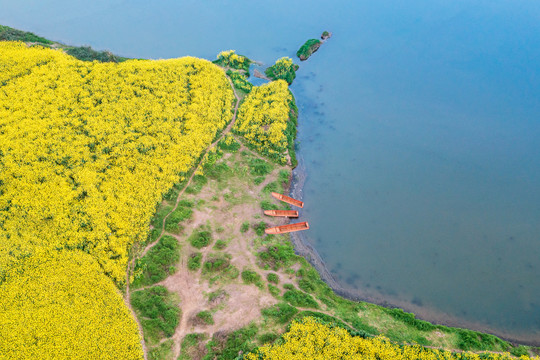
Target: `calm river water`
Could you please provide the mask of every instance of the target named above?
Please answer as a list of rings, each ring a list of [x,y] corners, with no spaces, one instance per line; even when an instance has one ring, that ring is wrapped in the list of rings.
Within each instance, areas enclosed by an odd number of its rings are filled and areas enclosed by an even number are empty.
[[[440,1],[283,1],[261,2],[239,0],[185,1],[98,0],[0,1],[0,24],[35,32],[52,40],[110,50],[119,55],[142,58],[165,58],[189,55],[213,59],[220,50],[231,49],[268,64],[283,56],[291,56],[306,39],[319,36],[324,29],[335,34],[308,62],[302,62],[293,89],[301,112],[298,153],[302,157],[307,177],[302,196],[306,204],[301,216],[312,225],[306,239],[317,250],[337,282],[366,299],[402,306],[429,320],[487,330],[509,337],[540,343],[540,2],[531,1]]]

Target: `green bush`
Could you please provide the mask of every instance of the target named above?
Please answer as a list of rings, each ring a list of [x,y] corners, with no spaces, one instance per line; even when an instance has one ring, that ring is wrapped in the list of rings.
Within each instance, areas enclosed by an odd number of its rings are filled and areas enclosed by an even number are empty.
[[[220,162],[220,163],[214,165],[204,170],[207,177],[214,180],[219,180],[225,178],[231,174],[231,170],[229,166],[225,163],[224,162]]]
[[[260,185],[265,179],[265,177],[263,176],[258,177],[254,178],[254,184],[256,185]]]
[[[278,206],[267,200],[265,200],[261,202],[261,208],[264,210],[278,210],[279,208]]]
[[[278,284],[279,282],[279,276],[277,274],[273,273],[269,273],[268,275],[267,273],[267,281],[271,283]]]
[[[206,184],[207,184],[208,180],[204,175],[194,175],[190,184],[185,190],[185,193],[190,194],[198,194]]]
[[[283,285],[283,288],[287,290],[294,290],[296,289],[293,284],[287,283]]]
[[[256,272],[252,270],[244,270],[243,272],[242,270],[241,277],[245,284],[255,284],[261,281],[261,276]]]
[[[249,165],[251,175],[256,176],[264,176],[272,172],[273,168],[273,166],[268,162],[264,160],[257,158],[253,158],[249,160],[248,167]]]
[[[148,353],[148,359],[151,360],[157,360],[168,359],[172,358],[172,351],[173,339],[170,339],[166,341],[153,348],[150,349]]]
[[[226,248],[227,247],[227,243],[225,241],[221,240],[217,240],[214,246],[214,248],[218,250],[222,250]]]
[[[240,228],[240,232],[243,233],[247,232],[249,229],[249,224],[250,226],[249,222],[245,221],[247,222],[243,222]]]
[[[257,333],[257,328],[254,324],[249,326],[229,333],[225,341],[221,335],[216,334],[213,338],[207,345],[208,353],[204,359],[223,360],[237,359],[240,353],[246,354],[252,351],[256,346],[253,341]]]
[[[252,91],[253,85],[249,82],[247,81],[246,77],[239,72],[234,70],[233,70],[228,69],[226,73],[232,81],[235,88],[240,90],[247,94],[248,93]]]
[[[232,153],[236,152],[240,149],[241,145],[240,143],[233,138],[228,144],[224,137],[223,140],[222,138],[218,143],[218,147],[223,150],[226,151],[232,152]]]
[[[182,205],[179,203],[176,209],[169,215],[165,221],[165,230],[169,232],[177,234],[181,231],[181,227],[179,223],[188,219],[192,217],[193,211],[192,209],[193,203],[187,203],[183,202]]]
[[[274,333],[264,333],[266,334],[261,334],[258,338],[259,342],[263,344],[268,344],[272,343],[279,338],[279,335]]]
[[[160,239],[158,243],[147,252],[144,257],[136,261],[135,269],[134,273],[140,273],[140,275],[136,277],[132,284],[134,288],[153,284],[165,279],[167,277],[176,271],[175,265],[177,264],[180,258],[180,246],[177,240],[171,236],[165,235]]]
[[[299,288],[304,291],[310,293],[314,292],[315,288],[315,285],[309,281],[305,279],[300,279],[298,282]]]
[[[318,305],[311,295],[310,295],[298,290],[287,290],[283,296],[284,300],[285,300],[294,306],[312,308],[318,308]]]
[[[271,284],[268,284],[268,289],[271,295],[277,298],[279,298],[281,294],[281,290],[277,287]]]
[[[0,41],[14,41],[31,42],[44,44],[48,45],[54,43],[47,39],[38,36],[30,32],[26,32],[19,30],[6,26],[0,25]]]
[[[255,231],[258,236],[261,236],[265,234],[265,229],[267,228],[267,224],[264,222],[262,221],[254,225],[254,229]]]
[[[268,183],[262,190],[263,193],[268,194],[272,192],[281,192],[279,191],[283,189],[280,189],[278,183],[274,182],[270,182],[272,183]]]
[[[286,303],[283,302],[261,310],[262,315],[266,316],[272,319],[278,323],[283,324],[287,323],[299,312],[296,308]]]
[[[93,49],[89,46],[82,46],[80,47],[73,47],[66,49],[66,53],[80,60],[85,61],[113,62],[117,63],[123,60],[119,57],[115,56],[115,55],[108,51],[97,51]]]
[[[297,255],[294,253],[294,249],[291,244],[288,242],[283,244],[278,244],[270,246],[264,251],[259,252],[258,256],[262,266],[267,266],[275,270],[279,270],[280,268],[289,266],[297,259]]]
[[[147,289],[132,292],[131,297],[131,303],[138,315],[142,326],[145,340],[150,343],[155,343],[164,337],[169,337],[173,335],[180,319],[180,310],[174,297],[164,286],[155,286]]]
[[[225,257],[211,257],[204,263],[203,268],[203,272],[206,273],[213,273],[224,270],[225,269],[229,267],[230,261]]]
[[[421,331],[430,331],[435,330],[436,326],[426,321],[420,320],[415,318],[415,314],[411,313],[404,312],[403,310],[398,308],[392,309],[385,309],[386,312],[394,318],[417,329]]]
[[[188,269],[192,271],[194,271],[198,270],[201,266],[202,254],[199,252],[191,254],[188,260]]]
[[[210,325],[214,324],[214,320],[211,312],[207,311],[201,311],[195,316],[205,324]]]
[[[195,230],[189,238],[189,240],[192,246],[196,248],[200,249],[207,246],[211,243],[212,236],[211,231],[198,229],[199,230]]]

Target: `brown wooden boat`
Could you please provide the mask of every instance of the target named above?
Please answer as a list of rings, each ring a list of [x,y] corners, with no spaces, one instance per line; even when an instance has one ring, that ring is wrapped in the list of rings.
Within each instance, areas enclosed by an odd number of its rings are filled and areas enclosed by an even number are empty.
[[[303,202],[284,195],[278,193],[272,192],[271,195],[279,200],[280,200],[290,204],[298,207],[303,208],[304,204]]]
[[[309,225],[308,222],[300,222],[302,223],[289,224],[265,229],[265,233],[268,234],[279,234],[305,230],[309,229]]]
[[[298,211],[294,210],[265,210],[264,213],[265,215],[279,217],[292,217],[296,218],[300,215],[298,215]]]

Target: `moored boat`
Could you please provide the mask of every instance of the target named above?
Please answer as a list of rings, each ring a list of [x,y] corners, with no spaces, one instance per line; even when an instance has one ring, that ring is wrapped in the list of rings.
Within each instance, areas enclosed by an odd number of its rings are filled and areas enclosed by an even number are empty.
[[[303,222],[299,223],[292,224],[277,226],[278,227],[267,228],[265,231],[266,234],[279,234],[305,230],[309,229],[309,225],[308,222]]]
[[[296,218],[300,215],[298,215],[298,211],[294,210],[265,210],[264,213],[265,215],[279,217],[292,217]]]
[[[303,202],[292,198],[285,195],[274,192],[272,192],[271,195],[277,199],[287,203],[298,207],[303,208],[304,204]]]

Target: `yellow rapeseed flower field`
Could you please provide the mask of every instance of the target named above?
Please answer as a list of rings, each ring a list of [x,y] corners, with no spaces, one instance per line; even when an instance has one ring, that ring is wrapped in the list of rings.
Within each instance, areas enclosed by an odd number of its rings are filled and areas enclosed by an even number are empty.
[[[0,299],[0,358],[141,358],[142,352],[136,326],[113,283],[123,285],[129,249],[134,242],[146,238],[150,219],[161,196],[191,168],[202,152],[231,118],[234,95],[223,70],[205,60],[190,58],[150,61],[127,61],[120,64],[79,61],[58,50],[27,46],[17,42],[0,42]]]
[[[313,318],[307,317],[300,321],[294,321],[291,325],[290,330],[284,335],[282,340],[273,345],[264,346],[244,357],[245,360],[336,360],[340,359],[361,360],[509,360],[513,358],[507,354],[486,354],[480,355],[468,352],[460,353],[454,353],[442,350],[428,349],[418,345],[398,345],[381,336],[373,338],[364,338],[357,336],[352,336],[344,329],[337,327],[331,327],[320,322]],[[521,360],[530,360],[528,356],[521,356]]]
[[[254,87],[250,94],[246,97],[240,108],[234,130],[245,138],[251,146],[263,154],[278,160],[282,163],[286,163],[287,142],[288,140],[285,133],[290,114],[290,104],[292,97],[289,91],[287,83],[283,80],[278,80],[258,87]]]

